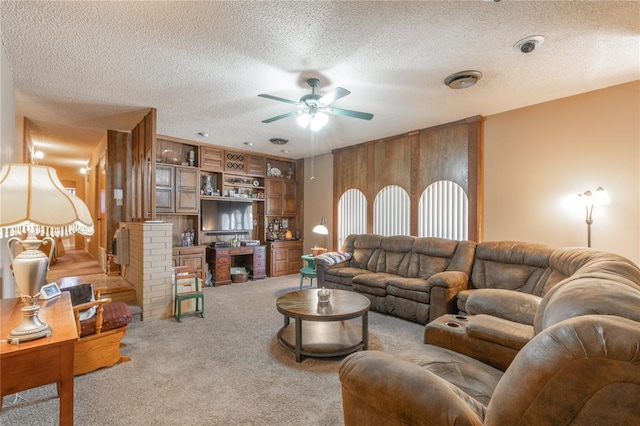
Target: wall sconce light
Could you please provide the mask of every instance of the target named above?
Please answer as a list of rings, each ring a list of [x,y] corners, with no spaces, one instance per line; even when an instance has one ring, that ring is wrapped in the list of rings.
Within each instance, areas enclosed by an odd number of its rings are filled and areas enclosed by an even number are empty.
[[[85,166],[80,169],[80,173],[88,178],[90,174],[90,170],[89,162],[87,162]]]
[[[587,190],[583,193],[577,195],[582,203],[585,207],[586,215],[585,221],[587,225],[587,247],[591,247],[591,226],[593,222],[593,209],[595,205],[605,205],[610,203],[609,195],[607,193],[602,187],[598,187],[594,192]]]
[[[38,164],[40,160],[44,158],[44,154],[43,152],[38,150],[33,153],[33,157],[32,162],[34,164]]]
[[[327,236],[329,232],[327,227],[326,226],[326,220],[325,216],[323,216],[320,223],[313,228],[312,232],[324,236],[324,247],[326,250],[327,246]]]

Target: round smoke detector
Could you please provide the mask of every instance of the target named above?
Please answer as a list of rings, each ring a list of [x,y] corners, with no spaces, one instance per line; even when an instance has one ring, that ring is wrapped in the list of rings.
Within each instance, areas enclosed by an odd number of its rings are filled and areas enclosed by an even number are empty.
[[[482,77],[482,73],[478,71],[467,70],[469,71],[463,71],[452,74],[446,78],[444,82],[449,88],[454,89],[463,89],[468,88],[476,84],[478,80]]]
[[[545,37],[538,35],[534,36],[530,36],[518,41],[513,47],[514,49],[523,53],[529,53],[533,52],[536,48],[544,43]]]
[[[288,143],[288,139],[280,138],[273,138],[269,139],[270,142],[277,145],[284,145]]]

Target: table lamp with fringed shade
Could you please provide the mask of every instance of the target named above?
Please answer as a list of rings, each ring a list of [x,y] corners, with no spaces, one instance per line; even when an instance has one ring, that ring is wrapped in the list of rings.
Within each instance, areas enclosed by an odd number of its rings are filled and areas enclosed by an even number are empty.
[[[22,323],[8,335],[8,340],[12,343],[34,340],[51,334],[51,327],[38,319],[40,289],[45,284],[47,271],[55,246],[55,238],[78,233],[85,235],[93,235],[93,221],[90,213],[83,201],[65,189],[53,168],[28,164],[7,164],[0,171],[0,237],[5,238],[10,237],[7,244],[12,263],[13,274],[24,305],[22,309],[24,317]],[[48,256],[38,249],[42,243],[52,245]],[[22,245],[24,251],[14,256],[15,243]],[[26,239],[21,238],[26,234]]]

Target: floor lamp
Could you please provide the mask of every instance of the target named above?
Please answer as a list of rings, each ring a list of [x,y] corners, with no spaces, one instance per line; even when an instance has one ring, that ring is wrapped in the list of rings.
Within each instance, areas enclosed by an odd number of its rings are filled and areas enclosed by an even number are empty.
[[[578,195],[583,202],[586,210],[586,217],[585,221],[587,225],[587,247],[591,247],[591,226],[593,222],[592,213],[593,215],[593,209],[595,205],[604,205],[609,204],[609,197],[606,191],[602,187],[598,187],[594,193],[590,190],[588,190],[583,193]]]
[[[55,248],[55,238],[67,236],[77,232],[86,235],[93,235],[93,222],[89,210],[82,200],[67,191],[58,178],[55,170],[49,167],[27,164],[7,164],[0,171],[0,237],[9,238],[7,245],[12,264],[11,267],[20,296],[24,305],[21,309],[24,317],[20,325],[10,332],[7,338],[13,345],[51,335],[51,327],[38,318],[40,289],[45,284],[47,271]],[[52,244],[49,257],[39,250],[40,244]],[[18,243],[24,250],[14,257]]]
[[[324,236],[324,240],[323,241],[324,245],[323,249],[327,250],[327,241],[328,229],[326,226],[326,220],[325,216],[323,216],[320,223],[313,228],[312,232]]]

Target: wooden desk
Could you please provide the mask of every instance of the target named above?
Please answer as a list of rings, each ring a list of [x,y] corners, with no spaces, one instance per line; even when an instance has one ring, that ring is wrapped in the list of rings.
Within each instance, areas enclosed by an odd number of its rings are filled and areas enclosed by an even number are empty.
[[[52,329],[52,336],[14,345],[4,341],[0,345],[0,408],[2,408],[2,397],[28,389],[56,382],[60,401],[59,425],[73,425],[74,407],[74,345],[78,338],[69,292],[64,292],[59,296],[51,300],[39,302],[42,307],[39,312],[39,318],[50,325]],[[22,321],[22,301],[18,298],[0,300],[0,338],[5,341],[8,334]]]
[[[241,246],[239,247],[218,247],[214,248],[208,247],[206,251],[207,259],[212,276],[212,281],[215,286],[232,283],[230,271],[230,267],[246,267],[250,272],[252,280],[254,280],[266,278],[266,250],[265,246]]]

